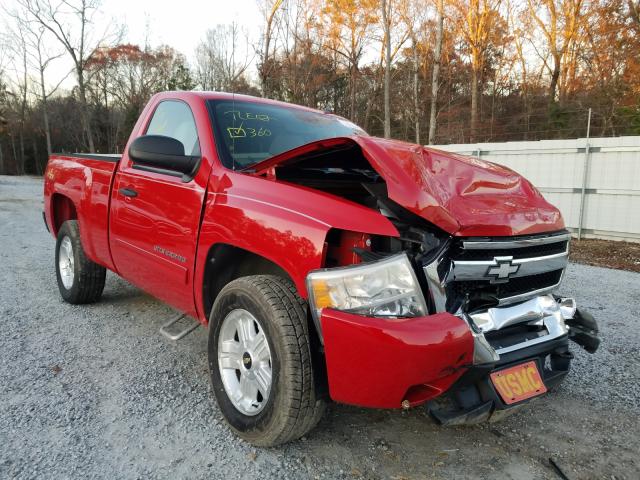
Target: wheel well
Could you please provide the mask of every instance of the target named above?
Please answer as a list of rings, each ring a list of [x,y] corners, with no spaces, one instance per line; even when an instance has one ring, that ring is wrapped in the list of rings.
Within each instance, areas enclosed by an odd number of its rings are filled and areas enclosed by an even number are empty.
[[[75,206],[69,198],[61,194],[56,193],[52,195],[51,206],[53,234],[57,235],[59,229],[64,222],[68,220],[75,220],[78,218]]]
[[[203,286],[203,296],[204,310],[208,318],[216,298],[224,286],[231,281],[244,276],[264,274],[269,275],[276,275],[291,280],[289,274],[278,265],[266,258],[244,249],[227,244],[216,244],[210,248],[206,261]]]
[[[266,258],[244,249],[227,244],[216,244],[209,249],[206,261],[203,285],[203,299],[205,315],[208,319],[217,296],[226,284],[242,276],[257,275],[275,275],[288,279],[295,284],[290,276],[283,268]],[[307,323],[314,370],[314,379],[319,396],[328,398],[328,389],[326,368],[323,350],[318,333],[310,313],[307,308]]]

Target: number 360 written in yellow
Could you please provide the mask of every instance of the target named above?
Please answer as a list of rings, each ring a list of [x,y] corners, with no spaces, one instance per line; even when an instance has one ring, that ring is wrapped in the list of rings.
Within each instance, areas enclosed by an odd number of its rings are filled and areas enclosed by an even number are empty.
[[[271,136],[271,131],[265,128],[261,128],[257,129],[248,127],[243,127],[242,124],[238,127],[228,127],[227,129],[229,137],[233,139],[250,137],[249,138],[257,137]]]

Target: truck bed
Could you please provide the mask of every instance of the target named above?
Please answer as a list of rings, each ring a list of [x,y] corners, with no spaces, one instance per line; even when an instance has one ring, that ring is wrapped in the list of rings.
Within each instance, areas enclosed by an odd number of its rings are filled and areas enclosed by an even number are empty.
[[[53,153],[50,157],[62,157],[82,159],[86,159],[111,162],[118,163],[123,155],[117,154],[99,154],[77,153]]]
[[[111,258],[108,241],[109,199],[113,176],[121,155],[64,153],[51,155],[44,178],[44,209],[45,221],[52,234],[56,236],[60,225],[67,219],[78,219],[83,247],[90,258],[94,261],[113,270],[114,266]]]

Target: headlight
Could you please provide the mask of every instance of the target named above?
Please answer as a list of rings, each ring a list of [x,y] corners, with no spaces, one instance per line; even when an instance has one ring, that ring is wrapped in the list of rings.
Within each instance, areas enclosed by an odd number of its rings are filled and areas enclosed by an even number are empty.
[[[376,262],[351,266],[313,271],[307,275],[307,285],[310,307],[317,323],[323,308],[331,308],[361,315],[395,318],[426,315],[427,309],[425,301],[413,269],[406,254],[402,253]]]

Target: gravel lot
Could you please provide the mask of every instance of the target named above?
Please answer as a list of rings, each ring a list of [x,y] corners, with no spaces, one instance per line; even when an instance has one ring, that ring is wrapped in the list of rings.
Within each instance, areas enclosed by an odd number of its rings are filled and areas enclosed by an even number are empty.
[[[468,427],[446,428],[435,426],[420,407],[409,412],[366,410],[336,404],[309,437],[281,448],[258,450],[234,437],[225,425],[209,387],[206,357],[206,330],[201,327],[175,345],[160,335],[157,330],[173,313],[171,309],[110,273],[103,298],[99,304],[76,307],[62,302],[57,290],[53,265],[54,241],[45,230],[41,217],[41,179],[0,177],[0,310],[3,332],[0,342],[0,478],[386,478],[395,479],[448,478],[561,479],[549,463],[550,456],[569,478],[635,479],[640,477],[640,369],[639,362],[640,274],[572,264],[560,293],[577,297],[579,305],[591,310],[600,324],[604,343],[594,357],[575,348],[576,357],[570,377],[560,388],[500,423]]]

